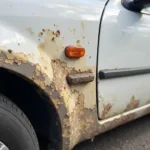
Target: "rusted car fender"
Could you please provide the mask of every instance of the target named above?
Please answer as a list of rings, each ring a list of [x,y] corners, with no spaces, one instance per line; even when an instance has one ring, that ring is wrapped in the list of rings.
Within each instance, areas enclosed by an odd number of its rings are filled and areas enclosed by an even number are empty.
[[[66,150],[71,149],[76,144],[83,140],[88,139],[97,134],[99,125],[98,123],[96,101],[96,63],[98,39],[100,20],[104,6],[106,2],[105,0],[99,1],[100,0],[76,1],[67,2],[67,0],[59,1],[45,0],[44,3],[39,0],[26,0],[22,1],[0,0],[0,9],[1,7],[0,16],[1,21],[0,26],[0,30],[1,34],[0,39],[0,67],[11,70],[24,76],[36,84],[48,94],[50,99],[55,106],[59,114],[61,122],[63,134],[62,133],[63,141],[63,149]],[[69,85],[66,79],[67,75],[77,73],[88,73],[92,74],[92,82],[84,84]],[[66,45],[81,46],[85,48],[86,52],[85,56],[79,59],[71,59],[66,57],[64,52]]]
[[[63,140],[63,149],[69,149],[79,142],[87,138],[91,138],[94,133],[97,129],[98,125],[96,106],[96,86],[94,81],[88,84],[82,85],[69,85],[66,79],[66,76],[71,73],[80,73],[82,70],[77,70],[73,67],[69,67],[66,62],[59,59],[50,59],[48,55],[44,52],[42,52],[42,48],[46,46],[45,43],[41,43],[38,47],[38,51],[31,51],[27,54],[23,52],[17,52],[13,49],[9,49],[5,47],[0,46],[0,67],[10,70],[19,74],[27,78],[36,84],[42,89],[49,95],[49,99],[53,102],[59,114],[62,126],[63,136],[62,134]],[[85,102],[85,97],[92,92],[90,91],[92,90],[94,101],[92,102],[89,101]],[[50,34],[56,38],[57,38],[57,33],[52,33],[54,32],[47,30],[49,31],[43,31],[43,34]],[[96,75],[91,69],[87,69],[86,72],[92,72],[95,77]]]

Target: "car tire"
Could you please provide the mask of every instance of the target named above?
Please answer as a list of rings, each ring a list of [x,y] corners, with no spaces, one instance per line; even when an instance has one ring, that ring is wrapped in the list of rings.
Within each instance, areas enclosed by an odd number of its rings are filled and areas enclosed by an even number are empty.
[[[6,97],[5,96],[0,94],[0,148],[3,150],[2,147],[8,148],[8,150],[39,150],[39,146],[37,137],[33,128],[30,122],[22,111],[11,101]]]

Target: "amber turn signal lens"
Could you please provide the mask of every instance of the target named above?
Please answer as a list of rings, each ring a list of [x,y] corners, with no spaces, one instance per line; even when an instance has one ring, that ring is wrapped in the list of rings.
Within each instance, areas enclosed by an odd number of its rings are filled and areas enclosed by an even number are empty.
[[[65,53],[67,57],[72,58],[78,58],[83,57],[85,53],[85,49],[83,47],[73,46],[67,46],[65,50]]]

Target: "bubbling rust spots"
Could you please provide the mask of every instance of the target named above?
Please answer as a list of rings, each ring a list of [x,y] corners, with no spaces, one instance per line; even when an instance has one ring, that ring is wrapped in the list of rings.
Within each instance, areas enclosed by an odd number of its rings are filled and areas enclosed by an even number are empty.
[[[58,27],[58,25],[54,24],[55,27]]]
[[[132,97],[129,104],[127,106],[125,110],[126,111],[128,111],[139,107],[140,101],[141,100],[135,100],[135,97],[133,95]]]
[[[132,113],[128,115],[120,115],[116,118],[115,118],[112,120],[105,122],[107,123],[101,123],[100,121],[99,129],[99,133],[103,133],[118,126],[119,126],[128,122],[135,119],[136,117],[136,113]]]
[[[55,34],[56,34],[56,37],[59,37],[60,35],[60,31],[58,29]]]
[[[44,33],[43,31],[43,39],[42,43],[39,44],[38,48],[40,51],[40,53],[45,53],[45,56],[46,54],[48,58],[49,56],[49,59],[57,59],[58,56],[60,56],[62,50],[63,52],[64,48],[63,42],[60,37],[60,31],[58,30],[55,32],[51,30],[47,29],[46,28]]]
[[[110,104],[103,105],[102,118],[106,118],[104,117],[108,114],[112,107],[112,104],[108,103]]]
[[[43,36],[43,32],[39,32],[38,36],[41,37]]]
[[[5,57],[5,62],[11,64],[13,64],[14,63],[19,65],[23,63],[27,63],[28,61],[28,60],[27,56],[22,53],[12,53],[12,51],[8,50],[8,53],[5,53],[6,59]]]

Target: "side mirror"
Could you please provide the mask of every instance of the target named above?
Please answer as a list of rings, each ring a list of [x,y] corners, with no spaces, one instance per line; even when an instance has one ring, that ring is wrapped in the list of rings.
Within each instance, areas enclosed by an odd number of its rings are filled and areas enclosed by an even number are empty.
[[[150,0],[122,0],[122,5],[127,9],[131,11],[140,12],[141,10],[145,8],[150,7]]]

